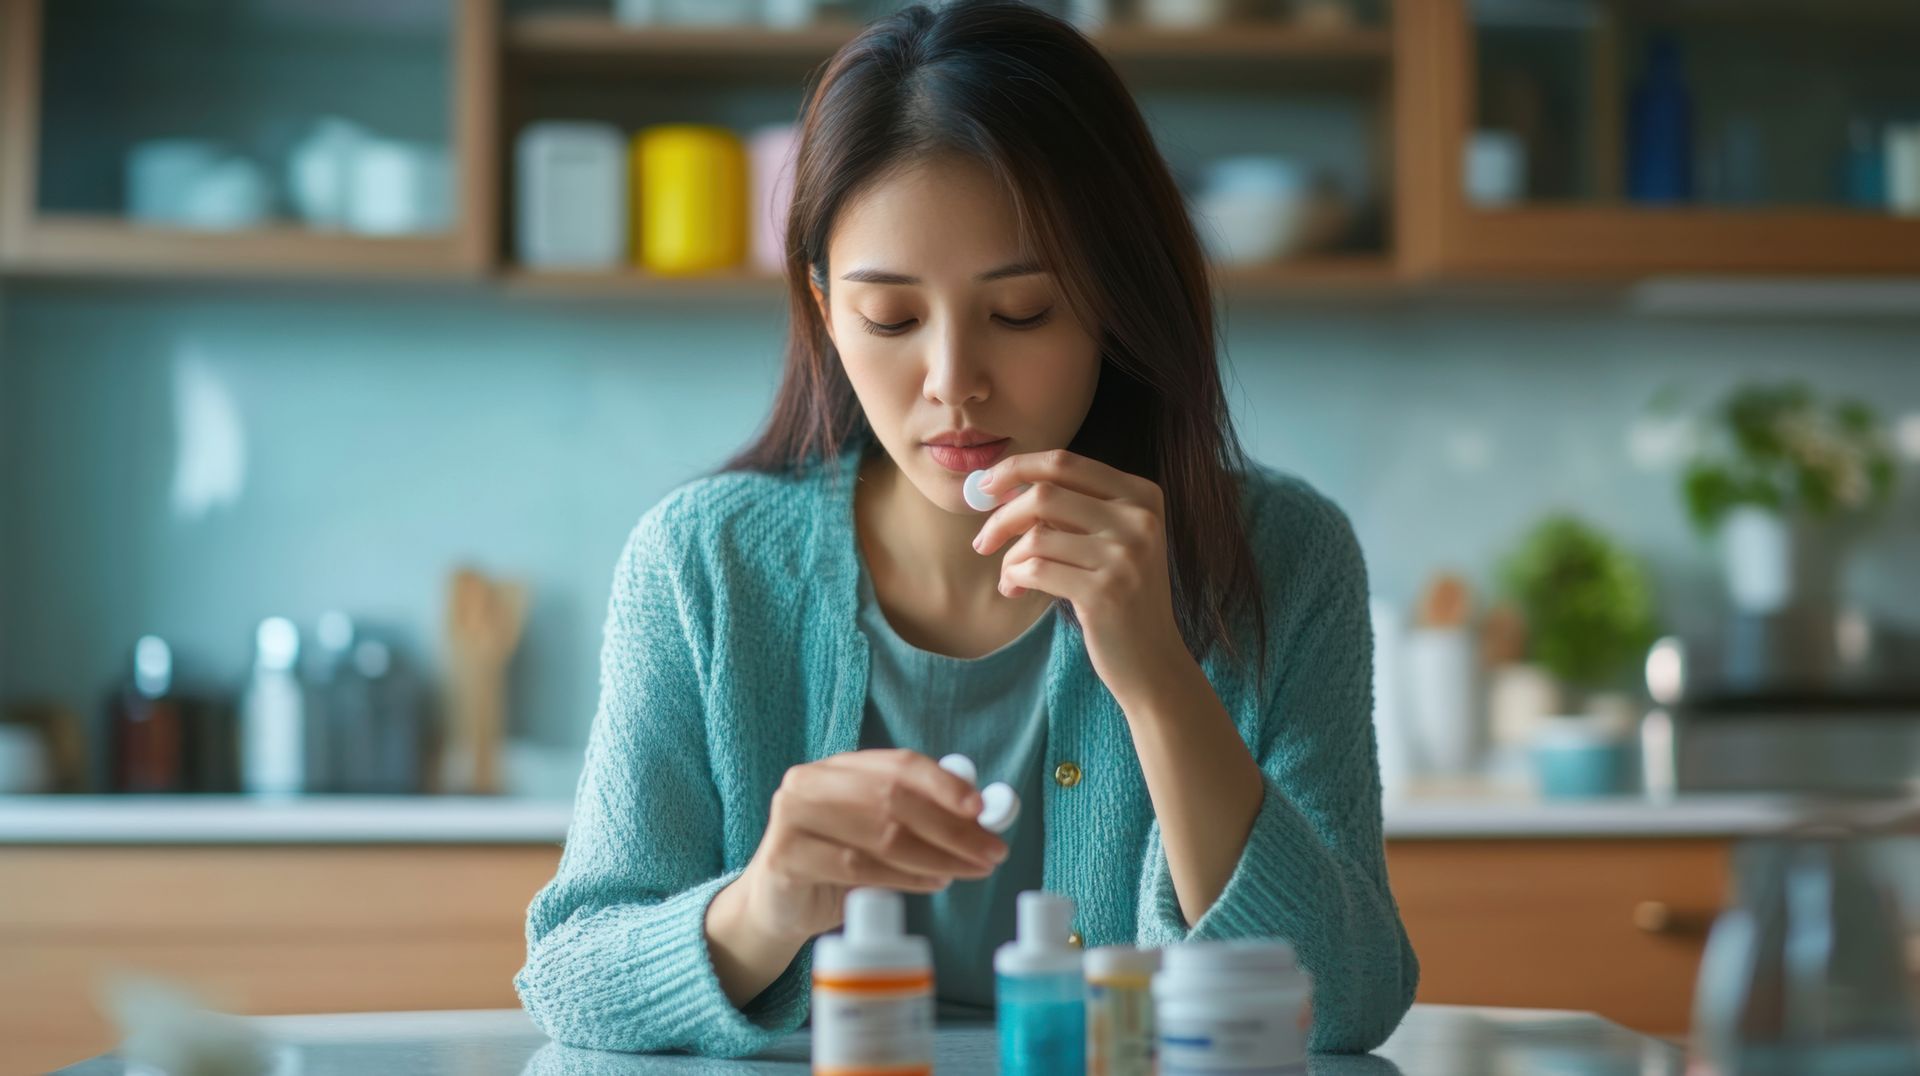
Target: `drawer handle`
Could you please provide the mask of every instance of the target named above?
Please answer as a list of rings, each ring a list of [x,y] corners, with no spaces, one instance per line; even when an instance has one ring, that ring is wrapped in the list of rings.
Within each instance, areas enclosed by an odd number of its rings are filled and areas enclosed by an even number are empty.
[[[1667,936],[1703,936],[1708,932],[1715,917],[1712,911],[1676,909],[1664,901],[1644,900],[1635,905],[1632,917],[1635,926],[1646,933]]]

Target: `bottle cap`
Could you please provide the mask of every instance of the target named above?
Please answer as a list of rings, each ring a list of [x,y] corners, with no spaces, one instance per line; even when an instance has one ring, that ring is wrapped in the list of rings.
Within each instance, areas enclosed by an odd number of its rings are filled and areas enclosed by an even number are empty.
[[[1156,997],[1201,994],[1243,994],[1254,991],[1311,989],[1311,977],[1298,967],[1292,945],[1280,939],[1238,939],[1229,941],[1184,942],[1170,948],[1165,953],[1162,970],[1153,978],[1153,991]]]
[[[1075,907],[1070,898],[1043,891],[1022,891],[1016,898],[1017,939],[1001,946],[995,954],[995,970],[999,975],[1028,976],[1081,973],[1081,951],[1068,943]]]
[[[814,963],[816,969],[824,971],[890,970],[918,970],[930,967],[931,955],[927,938],[905,934],[904,904],[900,894],[883,888],[862,887],[849,890],[844,907],[844,925],[841,933],[824,935],[815,942]]]
[[[1085,974],[1089,981],[1128,978],[1147,979],[1160,968],[1161,957],[1159,949],[1142,949],[1131,946],[1118,945],[1098,947],[1087,951],[1084,958]]]

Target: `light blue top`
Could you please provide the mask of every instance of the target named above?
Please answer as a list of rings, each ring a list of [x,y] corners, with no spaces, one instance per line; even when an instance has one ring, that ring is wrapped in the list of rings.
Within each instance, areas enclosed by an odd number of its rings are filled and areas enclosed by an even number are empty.
[[[796,473],[722,473],[682,485],[641,517],[616,567],[601,654],[601,692],[558,874],[534,896],[527,919],[527,962],[513,981],[529,1014],[549,1036],[568,1045],[624,1051],[684,1050],[737,1057],[767,1047],[807,1018],[811,947],[747,1007],[735,1008],[715,975],[703,928],[709,901],[747,866],[765,830],[771,798],[787,768],[859,746],[872,650],[858,623],[858,562],[852,494],[862,451],[873,443],[865,434],[838,454]],[[1314,982],[1313,1049],[1363,1052],[1383,1043],[1412,1003],[1419,971],[1387,882],[1371,699],[1371,644],[1366,573],[1350,525],[1339,510],[1299,480],[1256,466],[1238,478],[1241,507],[1266,606],[1264,666],[1211,649],[1199,664],[1264,775],[1265,793],[1233,873],[1217,898],[1190,928],[1182,915],[1126,716],[1093,668],[1079,627],[1056,614],[1048,658],[1045,769],[1074,760],[1084,776],[1069,788],[1047,778],[1040,801],[1022,808],[1045,825],[1044,888],[1073,899],[1085,945],[1163,946],[1191,938],[1279,937],[1290,941]],[[1257,650],[1244,612],[1228,624],[1244,653]]]
[[[980,786],[1004,780],[1018,791],[1024,810],[1005,835],[1010,855],[985,880],[958,879],[942,893],[906,896],[908,932],[928,937],[933,951],[937,997],[954,1016],[990,1016],[995,1000],[993,949],[1015,936],[1015,894],[1043,887],[1045,846],[1042,814],[1024,807],[1043,802],[1042,755],[1046,738],[1046,675],[1057,613],[1052,606],[1018,637],[986,655],[964,659],[920,649],[902,638],[887,619],[862,561],[860,625],[869,642],[871,665],[860,747],[905,747],[936,758],[952,752],[967,755],[976,765]]]

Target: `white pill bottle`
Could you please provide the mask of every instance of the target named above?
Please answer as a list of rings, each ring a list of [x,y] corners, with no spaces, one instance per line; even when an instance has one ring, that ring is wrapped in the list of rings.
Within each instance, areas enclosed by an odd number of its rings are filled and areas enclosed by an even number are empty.
[[[1312,1020],[1310,976],[1297,965],[1291,945],[1277,939],[1187,942],[1169,948],[1152,983],[1160,1076],[1206,1073],[1306,1073],[1308,1035]]]
[[[927,1076],[933,1072],[934,1001],[930,946],[925,938],[904,933],[904,903],[899,893],[877,888],[851,889],[846,900],[843,933],[820,936],[813,949],[811,1009],[812,1071],[816,1076],[848,1076],[877,1072],[907,1076]]]

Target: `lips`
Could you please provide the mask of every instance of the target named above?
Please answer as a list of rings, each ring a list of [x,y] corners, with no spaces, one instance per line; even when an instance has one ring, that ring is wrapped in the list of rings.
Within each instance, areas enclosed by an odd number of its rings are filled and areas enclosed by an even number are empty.
[[[971,444],[945,444],[928,442],[924,446],[935,461],[950,470],[963,474],[988,467],[1004,455],[1010,443],[1008,437]],[[954,440],[963,439],[955,436]]]

